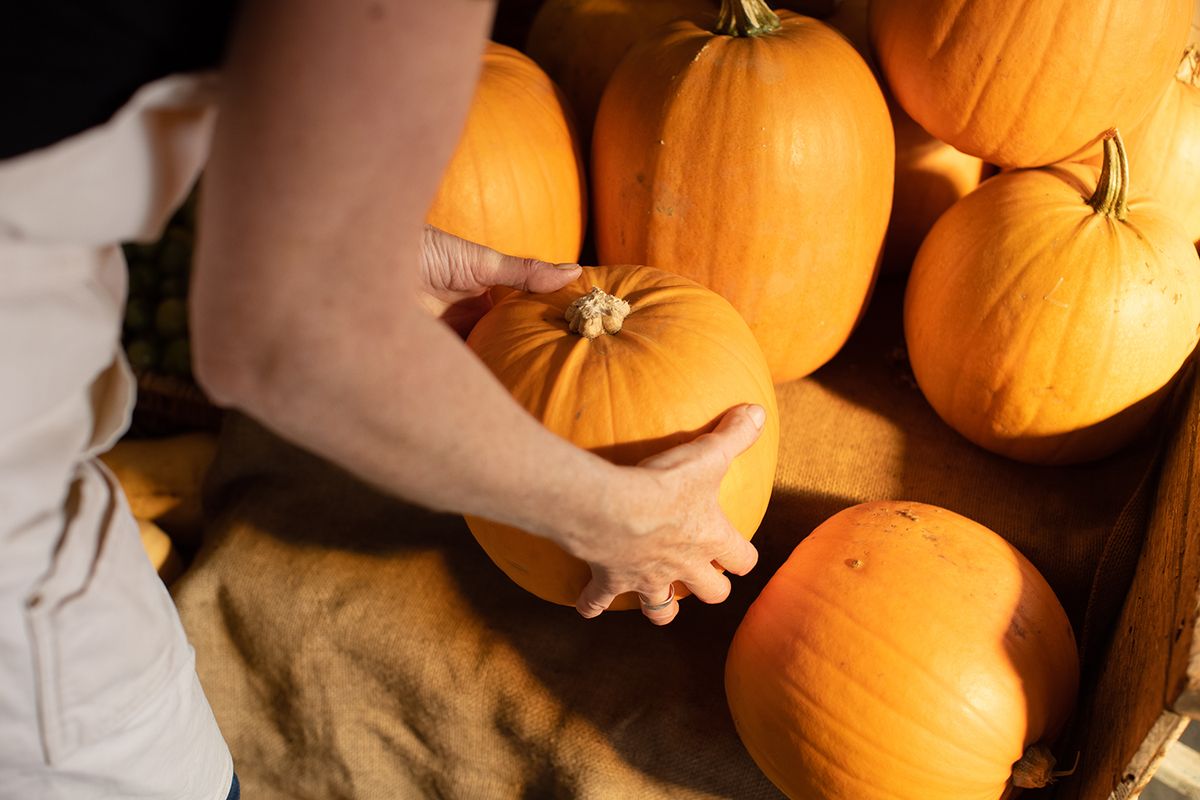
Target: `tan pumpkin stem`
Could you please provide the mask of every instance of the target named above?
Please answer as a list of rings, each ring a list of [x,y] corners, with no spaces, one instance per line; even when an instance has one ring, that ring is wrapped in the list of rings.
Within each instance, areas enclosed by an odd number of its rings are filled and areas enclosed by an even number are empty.
[[[616,334],[621,330],[624,318],[631,312],[631,305],[624,300],[609,294],[594,286],[589,293],[573,301],[567,308],[564,315],[571,332],[578,333],[588,339],[594,339],[603,334]]]
[[[1054,770],[1056,758],[1047,746],[1039,744],[1035,744],[1027,748],[1021,759],[1012,768],[1012,785],[1018,788],[1042,788],[1054,782],[1057,778],[1072,775],[1076,771],[1079,761],[1078,752],[1074,764],[1070,770]]]
[[[1118,131],[1114,128],[1105,133],[1103,142],[1104,154],[1102,168],[1096,188],[1088,203],[1095,211],[1122,221],[1126,219],[1128,214],[1127,199],[1129,175],[1129,169],[1127,157],[1123,142]]]
[[[781,25],[779,18],[763,0],[722,0],[721,6],[715,30],[717,34],[739,37],[750,37],[762,35],[779,29]]]
[[[1185,50],[1176,74],[1177,80],[1200,89],[1200,46],[1190,43]]]

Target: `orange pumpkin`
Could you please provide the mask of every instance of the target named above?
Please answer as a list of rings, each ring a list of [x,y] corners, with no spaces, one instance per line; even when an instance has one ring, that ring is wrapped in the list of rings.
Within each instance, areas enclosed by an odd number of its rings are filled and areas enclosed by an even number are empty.
[[[557,263],[574,262],[579,256],[585,225],[585,189],[580,152],[567,107],[555,85],[532,60],[512,48],[489,42],[463,135],[448,167],[427,218],[428,223],[456,235],[520,257],[531,257]]]
[[[602,100],[592,141],[596,245],[601,261],[647,263],[688,276],[726,297],[749,323],[763,349],[776,383],[798,378],[820,367],[842,347],[862,312],[873,284],[891,204],[895,144],[885,101],[869,66],[845,39],[822,22],[784,11],[775,16],[760,0],[725,0],[713,31],[688,22],[674,22],[634,47],[615,71]]]
[[[1132,179],[1139,189],[1156,199],[1177,216],[1193,242],[1200,242],[1200,47],[1191,44],[1185,51],[1177,73],[1148,116],[1126,136]]]
[[[875,0],[870,7],[870,31],[875,53],[891,89],[905,110],[930,134],[964,152],[1006,168],[1038,166],[1085,155],[1097,143],[1097,133],[1113,126],[1126,130],[1146,116],[1175,65],[1188,33],[1191,0],[1112,0],[1100,10],[1089,0],[1044,3],[1030,0]]]
[[[529,30],[526,51],[560,86],[573,107],[583,141],[589,141],[603,90],[618,63],[635,43],[657,28],[674,19],[685,18],[698,21],[715,14],[716,6],[714,0],[546,0],[538,10]]]
[[[1196,344],[1200,322],[1200,257],[1176,220],[1152,200],[1127,198],[1128,165],[1116,132],[1105,139],[1106,156],[1103,171],[1079,164],[1010,172],[992,178],[941,216],[920,249],[906,290],[904,324],[909,355],[917,382],[937,413],[963,435],[985,448],[1019,460],[1040,463],[1073,463],[1105,456],[1137,436],[1155,413],[1180,367]]]
[[[757,442],[733,461],[721,485],[719,501],[729,520],[748,539],[754,534],[765,512],[772,489],[778,449],[779,427],[775,396],[765,361],[750,331],[732,307],[716,294],[682,277],[647,267],[618,266],[589,268],[571,286],[549,295],[512,294],[483,317],[466,342],[526,409],[554,433],[619,465],[631,465],[710,430],[727,410],[742,403],[758,403],[767,410],[767,420]],[[484,519],[468,516],[467,524],[488,555],[516,583],[544,600],[572,606],[591,576],[588,566],[547,539]],[[595,287],[630,304],[615,333],[601,331],[592,340],[572,331],[567,319],[568,307]],[[636,594],[619,595],[612,609],[639,608]]]
[[[885,86],[884,91],[894,128],[896,153],[893,201],[884,247],[882,271],[886,273],[900,273],[909,271],[921,242],[939,216],[959,199],[977,187],[981,181],[992,173],[992,167],[977,157],[966,154],[931,136],[912,119],[895,100]],[[844,34],[872,67],[877,69],[868,42],[868,0],[845,0],[826,21]]]
[[[754,601],[736,632],[726,660],[726,694],[738,734],[760,768],[788,797],[806,800],[996,800],[1010,791],[1010,781],[1024,787],[1044,784],[1053,774],[1047,747],[1067,722],[1078,689],[1079,667],[1072,627],[1054,592],[1034,566],[1004,539],[980,524],[945,509],[919,503],[888,501],[859,504],[834,515],[803,540]],[[1031,768],[1041,759],[1050,769]]]

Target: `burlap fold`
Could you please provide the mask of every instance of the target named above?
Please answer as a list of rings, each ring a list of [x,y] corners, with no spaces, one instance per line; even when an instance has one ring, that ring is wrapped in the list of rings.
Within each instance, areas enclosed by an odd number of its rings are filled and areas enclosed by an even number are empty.
[[[676,623],[656,629],[635,613],[613,613],[585,622],[572,609],[548,605],[513,585],[482,553],[459,518],[428,513],[382,496],[239,417],[229,418],[208,490],[208,544],[174,591],[195,648],[201,678],[231,747],[248,797],[278,798],[778,798],[736,739],[723,694],[724,657],[736,625],[762,586],[802,537],[828,516],[853,503],[886,497],[934,503],[974,518],[1009,539],[1045,574],[1081,633],[1101,556],[1121,512],[1153,465],[1154,437],[1100,463],[1068,468],[1029,467],[985,453],[962,439],[938,420],[917,389],[905,360],[900,325],[901,279],[882,284],[862,328],[836,360],[810,378],[779,387],[783,437],[775,497],[756,539],[761,563],[719,607],[686,600]],[[1136,534],[1105,575],[1120,598],[1137,555]],[[1105,631],[1118,604],[1088,626]],[[1134,531],[1145,527],[1135,506]]]

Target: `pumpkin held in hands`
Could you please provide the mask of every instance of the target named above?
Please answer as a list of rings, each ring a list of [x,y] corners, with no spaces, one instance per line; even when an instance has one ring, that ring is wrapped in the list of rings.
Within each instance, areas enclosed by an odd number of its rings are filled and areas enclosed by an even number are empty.
[[[991,451],[1025,462],[1066,464],[1103,457],[1132,440],[1148,425],[1197,341],[1200,324],[1200,257],[1176,219],[1151,199],[1127,197],[1129,171],[1119,137],[1112,131],[1105,141],[1106,156],[1102,171],[1078,163],[1005,173],[992,178],[948,210],[933,227],[918,253],[905,297],[904,328],[911,366],[922,392],[942,419],[970,440]]]
[[[725,299],[687,279],[645,266],[588,267],[570,286],[550,294],[511,294],[481,319],[466,342],[522,406],[554,433],[615,463],[629,466],[711,430],[727,410],[744,403],[757,403],[768,411],[758,441],[733,461],[721,484],[719,502],[731,524],[749,540],[762,520],[772,490],[778,449],[779,427],[775,394],[765,360],[747,325]],[[591,577],[589,566],[546,538],[470,515],[466,523],[487,554],[516,583],[544,600],[572,606]],[[604,325],[577,333],[573,303],[590,294],[593,302],[614,306],[626,314],[609,315]],[[640,607],[635,594],[624,594],[610,607],[615,610]]]
[[[756,763],[781,790],[796,800],[999,800],[1014,786],[1042,786],[1054,775],[1049,746],[1061,731],[1073,707],[1079,681],[1079,664],[1071,624],[1053,591],[1033,565],[1009,543],[986,527],[945,509],[919,503],[886,501],[856,505],[833,516],[803,540],[750,607],[731,642],[726,665],[726,691],[736,730]]]
[[[489,42],[483,57],[482,69],[461,139],[448,165],[426,222],[445,231],[511,255],[534,258],[554,263],[573,262],[578,258],[584,235],[586,198],[581,154],[567,105],[553,82],[529,57],[509,47]]]

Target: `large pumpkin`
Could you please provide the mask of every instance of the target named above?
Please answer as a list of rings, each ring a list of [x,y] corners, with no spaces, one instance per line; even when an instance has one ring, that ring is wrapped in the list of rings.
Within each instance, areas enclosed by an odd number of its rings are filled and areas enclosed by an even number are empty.
[[[943,212],[976,187],[994,169],[979,158],[963,153],[930,135],[908,115],[884,86],[895,135],[895,177],[892,208],[884,246],[882,271],[886,273],[908,272],[925,235]],[[868,0],[845,0],[826,21],[844,34],[873,68],[878,69],[870,48],[868,30]]]
[[[774,391],[763,356],[748,328],[727,301],[689,280],[654,268],[622,266],[589,268],[569,287],[549,295],[513,294],[494,307],[476,326],[466,342],[522,406],[554,433],[615,463],[628,466],[710,430],[726,411],[742,403],[760,403],[768,412],[758,441],[733,461],[721,484],[719,503],[732,524],[749,540],[762,520],[772,490],[780,429]],[[545,538],[479,518],[466,518],[471,531],[494,562],[518,584],[544,600],[572,606],[591,577],[588,566]],[[573,302],[595,289],[628,303],[628,311],[612,334],[600,329],[592,339],[572,331],[566,315]],[[636,595],[619,595],[612,609],[638,608]],[[595,294],[596,302],[612,302]]]
[[[794,800],[995,800],[1007,794],[1015,768],[1018,786],[1044,784],[1049,770],[1031,769],[1045,754],[1071,713],[1078,687],[1079,665],[1071,625],[1055,594],[1034,566],[999,535],[965,517],[922,503],[886,501],[861,504],[834,515],[801,542],[751,606],[735,634],[726,660],[726,692],[736,729],[755,762],[778,787]]]
[[[772,14],[760,0],[726,0],[714,31],[689,22],[674,22],[635,46],[614,73],[602,100],[593,139],[593,172],[596,242],[601,261],[647,263],[688,276],[726,297],[749,323],[765,353],[776,383],[804,376],[830,359],[844,344],[864,308],[873,285],[891,204],[894,158],[892,128],[884,98],[867,64],[847,41],[824,23],[786,11]]]
[[[585,225],[585,188],[580,153],[568,109],[554,83],[530,58],[509,47],[488,42],[479,79],[463,133],[427,217],[428,223],[451,233],[512,255],[559,263],[575,261],[579,257]]]
[[[633,45],[650,32],[674,19],[685,18],[697,21],[716,14],[716,0],[546,0],[538,10],[529,30],[526,51],[559,85],[574,109],[582,141],[590,141],[595,115],[608,80],[619,62]]]
[[[1177,72],[1148,116],[1125,136],[1131,168],[1131,178],[1141,191],[1153,197],[1178,217],[1188,236],[1195,242],[1200,242],[1200,47],[1191,44],[1185,51]]]
[[[1064,0],[1054,3],[1026,0],[872,0],[869,25],[874,49],[891,89],[905,110],[930,134],[960,150],[1006,168],[1039,166],[1083,155],[1096,141],[1097,134],[1111,126],[1126,130],[1145,117],[1175,66],[1188,34],[1191,0],[1111,0],[1100,8],[1091,0]]]
[[[1135,437],[1146,426],[1196,342],[1200,319],[1200,257],[1175,219],[1153,201],[1140,197],[1126,200],[1128,169],[1119,136],[1106,137],[1104,170],[1077,164],[1012,172],[993,177],[941,216],[920,249],[906,290],[904,324],[909,356],[917,382],[936,412],[960,433],[985,448],[1019,460],[1041,463],[1075,463],[1107,455]]]

